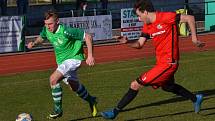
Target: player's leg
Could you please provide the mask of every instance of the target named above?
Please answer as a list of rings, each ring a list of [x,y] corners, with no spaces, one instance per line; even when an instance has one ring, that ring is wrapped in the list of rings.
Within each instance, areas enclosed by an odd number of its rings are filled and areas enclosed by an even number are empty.
[[[193,101],[194,103],[196,100],[196,96],[188,90],[183,87],[182,86],[175,83],[174,82],[174,76],[171,81],[163,86],[162,87],[163,90],[169,92],[171,92],[175,94],[186,98],[187,99],[189,99]]]
[[[61,117],[63,112],[62,107],[62,87],[60,86],[60,82],[64,77],[65,79],[65,75],[67,75],[68,71],[69,73],[71,67],[74,67],[74,65],[71,60],[72,59],[66,60],[61,64],[59,65],[58,66],[56,70],[50,77],[50,82],[52,93],[53,98],[54,102],[54,110],[49,116],[49,118],[54,118]],[[81,61],[77,61],[75,64],[78,66],[80,66]]]
[[[97,105],[96,97],[90,95],[90,94],[83,84],[82,85],[79,81],[75,80],[77,81],[69,80],[71,81],[68,81],[71,88],[74,92],[76,92],[79,97],[84,100],[88,102],[91,110],[92,116],[96,116],[97,112],[96,104]]]
[[[156,78],[160,78],[159,77],[163,71],[164,70],[166,70],[162,68],[168,68],[168,66],[161,67],[156,65],[152,69],[147,72],[140,75],[141,76],[136,79],[136,80],[131,83],[130,88],[128,91],[118,104],[116,108],[120,110],[121,110],[135,98],[137,94],[139,89],[144,86],[151,85]]]
[[[116,107],[110,110],[102,112],[101,114],[104,118],[108,119],[112,119],[116,118],[116,117],[120,111],[130,103],[137,95],[139,90],[142,86],[143,85],[140,85],[136,80],[132,82],[128,91],[127,92],[121,99],[118,103]]]
[[[116,108],[117,110],[121,110],[131,102],[137,95],[139,90],[142,86],[143,85],[141,85],[135,80],[132,82],[131,83],[130,87],[127,92],[121,99],[118,103]]]
[[[72,59],[67,61],[66,66],[70,67],[69,68],[69,72],[68,70],[64,75],[65,79],[64,78],[64,82],[66,82],[66,84],[70,84],[69,85],[74,92],[76,92],[79,97],[84,100],[88,102],[90,106],[91,112],[92,110],[92,115],[95,116],[96,116],[97,112],[96,106],[97,102],[96,101],[96,97],[91,96],[90,94],[83,84],[81,84],[77,76],[77,70],[80,66],[81,62],[80,60],[76,60]]]
[[[186,98],[186,99],[190,99],[194,104],[194,110],[197,114],[200,110],[202,101],[203,101],[203,95],[199,94],[196,95],[191,92],[183,87],[183,86],[176,84],[174,80],[174,77],[172,77],[172,78],[166,85],[162,86],[162,88],[164,91],[171,92],[175,94]]]
[[[54,118],[61,117],[63,112],[62,107],[62,89],[59,82],[60,82],[60,81],[63,77],[62,73],[60,73],[57,69],[55,72],[54,71],[50,77],[50,83],[52,95],[54,102],[54,108],[53,112],[49,115],[49,118]]]
[[[165,69],[169,67],[168,65],[162,66],[157,66],[156,64],[156,66],[152,68],[152,69],[147,72],[140,75],[141,76],[136,79],[136,80],[132,82],[129,89],[126,94],[122,97],[118,104],[114,109],[107,111],[101,113],[102,116],[107,119],[112,119],[116,118],[116,117],[121,110],[126,106],[137,96],[138,92],[138,91],[142,86],[151,85],[151,83],[161,75]]]

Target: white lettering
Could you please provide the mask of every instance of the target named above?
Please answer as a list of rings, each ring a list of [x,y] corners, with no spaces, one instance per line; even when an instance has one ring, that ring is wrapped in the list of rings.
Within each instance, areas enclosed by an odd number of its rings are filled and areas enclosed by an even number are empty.
[[[162,34],[166,32],[165,30],[161,31],[160,31],[152,34],[152,37]]]

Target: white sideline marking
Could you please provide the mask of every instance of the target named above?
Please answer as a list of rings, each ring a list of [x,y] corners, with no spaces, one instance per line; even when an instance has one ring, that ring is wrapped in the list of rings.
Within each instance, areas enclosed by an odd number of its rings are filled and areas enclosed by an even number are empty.
[[[79,73],[80,76],[87,75],[92,75],[96,73],[96,74],[103,73],[115,72],[119,71],[128,70],[132,70],[138,68],[147,68],[155,66],[153,65],[150,65],[146,66],[134,67],[128,68],[124,68],[109,70],[107,70],[96,72]],[[2,84],[1,83],[0,87],[4,86],[13,85],[22,84],[36,82],[44,80],[47,80],[48,83],[48,78],[46,77],[47,78],[35,79],[30,80],[19,82],[14,82]],[[215,57],[207,57],[209,58],[203,58],[190,60],[186,60],[184,61],[182,60],[178,63],[182,64],[180,63],[187,63],[195,61],[199,61],[211,59],[215,59]]]

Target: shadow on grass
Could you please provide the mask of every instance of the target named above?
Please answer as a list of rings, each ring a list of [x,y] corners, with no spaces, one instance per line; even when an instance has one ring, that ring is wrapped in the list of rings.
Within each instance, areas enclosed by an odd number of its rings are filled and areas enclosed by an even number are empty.
[[[125,112],[134,110],[146,107],[154,106],[158,106],[164,104],[168,104],[178,102],[186,101],[188,99],[186,99],[182,97],[175,97],[165,100],[160,101],[151,103],[149,104],[141,105],[134,107],[123,110],[122,112]],[[162,115],[149,117],[137,119],[126,120],[129,121],[136,121],[140,120],[149,119],[163,117],[176,115],[180,115],[188,113],[193,113],[193,109],[192,111],[187,111],[176,113]],[[204,95],[204,100],[207,100],[214,97],[207,97],[210,96],[215,95],[215,89],[211,89],[213,90],[207,90],[199,91],[196,93],[200,93]],[[79,121],[87,119],[91,119],[101,117],[101,115],[99,115],[95,117],[86,117],[77,119],[69,120],[72,121]],[[211,108],[202,109],[202,111],[206,110],[210,110],[215,109],[215,107]],[[214,114],[209,114],[203,116],[211,115],[215,114],[213,113]]]
[[[214,113],[206,114],[205,116],[215,115],[215,111]],[[215,109],[215,108],[214,107],[214,109]]]
[[[190,113],[194,113],[193,109],[192,111],[187,111],[175,113],[168,114],[155,116],[148,117],[135,119],[125,120],[128,121],[139,121],[149,119],[159,118],[164,117],[172,116],[176,115],[180,115]],[[205,108],[200,111],[213,110],[215,109],[215,107],[211,107],[213,108]],[[210,113],[212,114],[201,115],[203,114],[199,114],[197,115],[206,116],[211,115],[215,114],[215,113]]]
[[[128,121],[137,121],[149,119],[158,118],[170,116],[179,115],[190,113],[194,112],[192,111],[183,111],[185,112],[181,112],[169,114],[161,115],[148,117],[135,119],[125,120]]]
[[[75,119],[69,120],[72,121],[80,121],[88,119],[93,121],[94,118],[103,117],[99,114],[98,116],[94,117],[91,116],[87,117],[86,117]]]
[[[215,112],[211,113],[205,114],[203,115],[206,116],[215,115]],[[203,110],[215,110],[215,107],[211,108],[210,108],[202,109]]]
[[[152,106],[158,106],[164,104],[168,104],[178,102],[186,101],[188,99],[186,99],[182,97],[177,97],[179,96],[175,97],[169,99],[156,102],[148,104],[142,105],[141,105],[127,109],[123,110],[123,112],[134,110],[141,108]],[[213,95],[215,95],[215,89],[211,90],[198,91],[197,93],[200,93],[204,95],[204,100],[205,100],[209,99],[206,97]]]

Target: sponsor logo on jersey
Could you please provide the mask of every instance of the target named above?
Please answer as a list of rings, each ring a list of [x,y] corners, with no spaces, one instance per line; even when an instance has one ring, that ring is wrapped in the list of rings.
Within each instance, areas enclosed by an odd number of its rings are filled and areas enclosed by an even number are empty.
[[[162,29],[163,28],[159,23],[157,26],[157,29]]]

